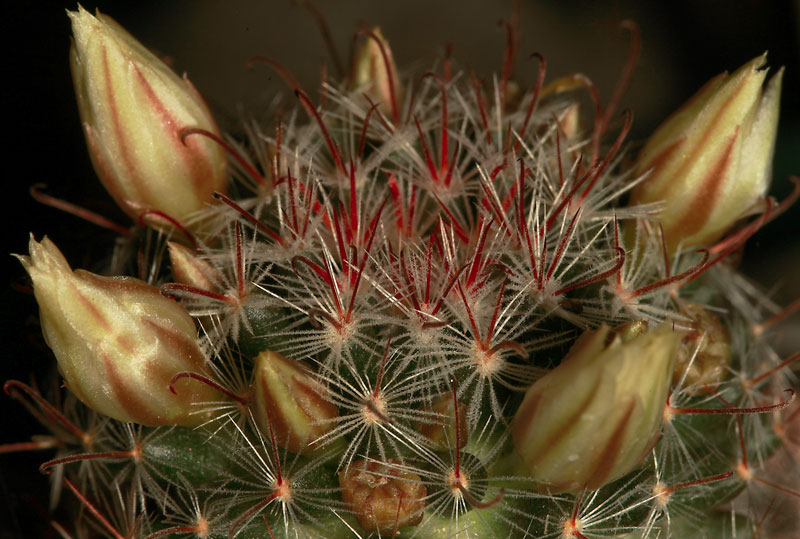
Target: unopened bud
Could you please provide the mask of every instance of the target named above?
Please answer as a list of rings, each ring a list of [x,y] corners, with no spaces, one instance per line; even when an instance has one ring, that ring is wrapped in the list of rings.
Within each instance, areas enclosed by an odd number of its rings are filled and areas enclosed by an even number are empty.
[[[34,294],[39,305],[43,333],[58,362],[59,370],[73,393],[90,408],[121,421],[130,421],[150,426],[167,425],[195,425],[207,418],[196,413],[195,403],[220,400],[219,393],[203,384],[188,384],[175,395],[170,390],[171,379],[180,372],[203,372],[206,360],[197,343],[194,321],[180,304],[162,295],[158,288],[130,277],[105,277],[81,270],[73,271],[57,247],[46,237],[39,243],[30,237],[30,256],[17,256],[33,281]]]
[[[94,168],[106,188],[123,211],[136,218],[145,210],[158,210],[181,222],[211,202],[213,193],[226,191],[226,157],[217,143],[198,136],[187,138],[184,145],[180,132],[186,128],[199,128],[219,136],[218,129],[204,102],[188,79],[179,77],[110,17],[100,14],[96,18],[79,6],[78,11],[69,12],[74,38],[71,54],[71,67],[80,115]]]
[[[653,133],[638,158],[635,173],[650,175],[632,191],[631,204],[638,204],[664,201],[666,205],[659,216],[668,250],[673,253],[680,245],[684,248],[708,244],[718,239],[738,220],[746,215],[766,192],[771,177],[771,166],[777,130],[782,74],[781,69],[761,91],[766,75],[765,54],[749,62],[732,74],[723,73],[711,80]]]
[[[264,433],[272,431],[278,444],[295,453],[307,453],[315,449],[314,442],[332,430],[335,426],[334,422],[338,416],[338,409],[328,398],[328,392],[324,385],[318,381],[311,369],[301,362],[288,359],[275,352],[263,351],[255,358],[255,374],[252,409],[259,429]]]
[[[458,439],[462,447],[467,443],[468,438],[467,419],[467,406],[462,403],[458,404],[458,414],[455,414],[453,395],[449,393],[443,393],[433,398],[427,411],[438,416],[429,422],[420,423],[418,430],[425,438],[433,449],[439,451],[444,451],[454,448]],[[458,417],[458,425],[456,425],[456,417]]]
[[[388,42],[383,35],[380,29],[376,27],[372,30],[371,34],[357,51],[355,57],[352,70],[350,85],[351,89],[362,88],[374,100],[379,103],[379,108],[385,114],[395,118],[397,114],[396,108],[401,102],[401,88],[394,59]]]
[[[625,342],[618,335],[607,345],[610,329],[606,326],[583,334],[575,343],[562,363],[531,386],[513,420],[512,435],[515,449],[524,464],[525,472],[553,493],[584,489],[594,490],[635,469],[657,441],[680,337],[664,324],[657,330],[640,334]]]
[[[351,463],[346,470],[339,472],[339,481],[343,500],[354,513],[357,520],[364,530],[370,532],[390,533],[399,528],[416,525],[422,520],[427,491],[419,475],[400,468],[400,462],[390,458],[386,463],[368,459],[361,459]]]
[[[219,285],[222,281],[218,273],[209,263],[199,258],[190,248],[175,242],[171,241],[167,243],[169,256],[175,281],[179,283],[190,285],[201,290],[212,292],[219,292]]]
[[[579,103],[572,103],[562,112],[558,118],[558,125],[565,137],[567,141],[574,139],[578,134],[580,126],[580,122]]]
[[[692,319],[690,326],[691,330],[682,340],[672,381],[676,384],[682,381],[682,385],[689,394],[702,394],[708,392],[726,378],[731,362],[731,337],[726,327],[716,315],[702,306],[693,304],[688,304],[683,307],[683,313]]]

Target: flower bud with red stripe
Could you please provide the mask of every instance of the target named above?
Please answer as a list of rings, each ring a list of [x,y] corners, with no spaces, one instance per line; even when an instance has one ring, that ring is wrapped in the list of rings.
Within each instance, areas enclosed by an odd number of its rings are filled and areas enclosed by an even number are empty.
[[[575,343],[561,364],[537,381],[528,389],[512,423],[512,437],[515,450],[521,458],[524,473],[541,483],[550,493],[575,492],[585,488],[594,490],[634,470],[653,447],[658,438],[679,344],[681,337],[666,324],[653,331],[624,331],[615,335],[607,325],[583,334]]]
[[[220,400],[220,394],[208,386],[187,381],[178,382],[175,395],[170,389],[171,379],[180,372],[205,372],[205,358],[197,342],[194,321],[179,303],[162,295],[158,288],[131,277],[105,277],[82,270],[73,271],[58,248],[46,237],[39,243],[31,237],[28,256],[18,256],[32,280],[45,340],[56,356],[59,370],[71,391],[90,408],[118,420],[138,423],[149,426],[170,425],[193,426],[207,419],[206,414],[197,414],[199,403]]]
[[[712,79],[653,133],[638,157],[635,167],[636,175],[648,174],[647,178],[634,189],[631,196],[632,205],[662,201],[666,204],[660,214],[660,222],[669,251],[709,244],[721,237],[735,222],[748,214],[765,194],[769,183],[777,129],[782,75],[782,69],[762,88],[767,72],[764,66],[766,54],[750,61],[732,74],[723,73]]]
[[[306,454],[318,448],[314,442],[328,433],[335,427],[335,421],[338,416],[338,409],[328,398],[328,392],[324,385],[316,378],[312,370],[302,362],[288,359],[275,352],[263,351],[255,359],[255,379],[253,387],[253,414],[260,431],[268,438],[270,430],[274,435],[277,444],[295,453]]]
[[[395,62],[388,42],[379,28],[375,26],[369,34],[369,36],[356,51],[351,73],[350,88],[355,89],[361,89],[374,100],[385,115],[392,117],[398,112],[394,109],[402,103],[402,89]]]
[[[193,135],[182,142],[180,133],[187,128],[199,128],[219,136],[219,131],[206,105],[187,78],[181,78],[112,19],[98,12],[97,18],[79,6],[78,11],[69,12],[74,38],[70,54],[73,79],[81,119],[94,168],[106,188],[123,211],[136,218],[145,210],[161,211],[182,222],[211,202],[213,193],[226,191],[226,157],[219,145],[203,137]]]

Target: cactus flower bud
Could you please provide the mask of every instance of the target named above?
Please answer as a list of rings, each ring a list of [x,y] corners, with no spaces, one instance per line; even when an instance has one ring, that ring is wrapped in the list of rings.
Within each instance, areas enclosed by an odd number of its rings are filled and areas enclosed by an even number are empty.
[[[673,253],[678,246],[687,247],[709,244],[723,235],[733,223],[744,216],[766,192],[771,174],[771,166],[777,129],[782,70],[772,77],[764,91],[762,87],[766,75],[764,54],[749,62],[732,74],[722,73],[710,81],[654,132],[638,157],[635,169],[637,174],[651,173],[632,193],[631,203],[636,204],[663,201],[667,204],[659,216],[668,249]]]
[[[218,400],[221,396],[210,387],[199,384],[189,384],[176,395],[170,391],[170,382],[175,374],[186,371],[204,371],[205,358],[197,343],[194,321],[180,304],[162,295],[157,288],[134,278],[101,276],[82,270],[73,271],[58,248],[46,236],[40,244],[31,237],[29,246],[30,256],[17,256],[32,279],[35,297],[39,305],[42,328],[47,343],[55,354],[60,372],[74,394],[90,408],[121,421],[130,421],[149,426],[168,425],[195,425],[206,418],[194,412],[193,403]]]
[[[728,376],[731,363],[731,337],[729,331],[717,315],[700,305],[687,303],[683,307],[683,313],[692,319],[689,325],[692,330],[682,338],[672,383],[681,383],[688,394],[701,394],[709,392],[709,388],[717,385]]]
[[[585,333],[578,339],[561,364],[536,382],[528,389],[512,423],[513,443],[527,474],[544,485],[550,492],[578,491],[584,487],[593,490],[633,470],[653,447],[658,437],[680,337],[665,324],[656,330],[639,334],[627,340],[618,334],[607,344],[612,331],[606,326]]]
[[[363,529],[370,532],[391,533],[398,528],[417,525],[422,520],[427,490],[419,475],[399,468],[399,461],[390,458],[386,463],[373,460],[361,459],[351,463],[347,469],[339,473],[339,481],[343,500],[355,513],[356,518]]]
[[[578,103],[573,103],[568,106],[561,114],[558,118],[558,125],[567,141],[574,139],[578,135],[580,128],[580,109]]]
[[[180,134],[184,128],[200,128],[218,135],[218,129],[205,104],[188,79],[179,77],[111,18],[101,14],[95,17],[79,6],[78,11],[69,12],[74,38],[70,56],[73,79],[81,119],[94,168],[106,188],[124,212],[135,218],[144,210],[159,210],[182,222],[211,201],[214,191],[224,192],[226,188],[225,155],[218,145],[202,137],[189,137],[183,144]]]
[[[370,36],[356,52],[351,73],[350,88],[363,88],[372,99],[379,103],[380,111],[396,119],[398,114],[396,107],[401,101],[401,90],[395,62],[388,42],[383,35],[380,29],[376,27],[372,31]]]
[[[462,403],[458,403],[458,414],[455,413],[455,405],[452,393],[442,393],[433,398],[426,412],[431,412],[441,417],[440,421],[423,422],[419,424],[418,430],[426,439],[429,445],[436,451],[445,451],[454,447],[458,438],[463,446],[467,443],[469,434],[467,423],[467,406]],[[456,416],[459,420],[456,425]]]
[[[307,453],[314,449],[313,442],[334,429],[334,421],[338,416],[338,409],[327,397],[327,390],[314,376],[312,371],[304,364],[298,361],[290,360],[275,352],[263,351],[255,358],[255,378],[253,390],[253,413],[257,424],[263,433],[268,433],[270,426],[278,443],[294,453]]]
[[[211,292],[219,292],[219,284],[223,281],[215,269],[207,262],[201,259],[189,248],[173,241],[167,242],[169,256],[172,267],[173,274],[177,282],[195,287],[201,290],[205,290]]]

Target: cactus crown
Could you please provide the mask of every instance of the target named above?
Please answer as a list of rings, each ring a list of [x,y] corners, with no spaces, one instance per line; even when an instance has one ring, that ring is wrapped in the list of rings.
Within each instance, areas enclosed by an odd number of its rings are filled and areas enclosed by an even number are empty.
[[[226,142],[207,130],[186,124],[175,135],[186,143],[197,137],[214,140],[231,154],[228,190],[180,222],[161,211],[143,209],[155,231],[138,227],[120,252],[147,241],[131,272],[180,302],[196,322],[204,367],[152,375],[153,385],[187,400],[199,426],[149,426],[115,421],[68,398],[59,410],[23,383],[8,381],[5,391],[30,401],[60,449],[41,471],[63,470],[53,488],[68,487],[86,507],[74,522],[75,536],[148,537],[502,537],[687,536],[697,532],[731,534],[758,527],[759,515],[743,512],[738,520],[714,512],[759,478],[761,466],[786,443],[780,429],[791,401],[788,360],[778,359],[768,346],[776,307],[761,298],[725,258],[786,206],[763,201],[761,215],[705,249],[668,252],[658,229],[659,203],[628,205],[629,192],[649,178],[625,164],[631,115],[595,101],[594,115],[579,114],[579,93],[596,94],[589,80],[576,75],[545,84],[546,64],[540,57],[537,81],[525,89],[502,75],[487,80],[454,68],[449,58],[425,76],[398,75],[386,40],[379,31],[364,31],[355,73],[340,84],[327,83],[317,103],[287,75],[300,106],[267,125],[252,126],[247,140]],[[565,377],[568,361],[581,367]],[[791,484],[778,486],[791,497]]]

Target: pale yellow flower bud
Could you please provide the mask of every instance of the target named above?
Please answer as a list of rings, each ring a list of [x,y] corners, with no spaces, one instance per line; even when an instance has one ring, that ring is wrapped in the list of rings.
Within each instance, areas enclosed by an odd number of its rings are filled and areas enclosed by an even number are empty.
[[[746,215],[766,192],[769,183],[777,128],[782,75],[782,69],[762,88],[766,75],[765,54],[754,59],[732,74],[722,73],[710,81],[655,131],[638,157],[635,169],[636,174],[650,173],[648,177],[632,191],[631,204],[665,201],[666,205],[659,216],[668,248],[673,253],[680,245],[684,248],[709,244],[723,235],[733,223]]]
[[[121,421],[130,421],[150,426],[167,425],[194,425],[205,419],[192,403],[219,400],[220,394],[206,385],[187,383],[176,396],[170,390],[170,381],[177,374],[185,371],[200,372],[204,370],[205,358],[197,343],[194,321],[180,304],[162,295],[157,288],[134,278],[101,276],[82,270],[73,271],[58,248],[46,236],[40,244],[31,237],[29,246],[30,256],[17,256],[32,279],[45,340],[56,356],[59,369],[71,391],[90,408]]]
[[[167,243],[169,256],[173,272],[176,282],[189,285],[199,289],[211,292],[219,292],[219,284],[222,280],[217,271],[207,262],[199,258],[191,249],[176,242],[171,241]]]
[[[579,132],[580,128],[580,108],[578,103],[573,103],[568,106],[561,114],[558,118],[558,124],[566,139],[568,141],[575,138]]]
[[[328,398],[327,388],[314,377],[314,373],[303,363],[288,359],[277,353],[265,350],[256,357],[255,363],[252,410],[258,427],[266,435],[272,431],[278,444],[295,453],[305,454],[318,448],[312,443],[331,431],[335,426],[334,422],[338,415],[338,409]]]
[[[184,221],[211,201],[214,191],[226,191],[226,160],[223,150],[215,143],[201,136],[187,137],[185,145],[181,140],[181,130],[188,128],[204,129],[218,136],[218,129],[204,102],[188,79],[179,77],[111,18],[101,14],[95,17],[79,6],[78,11],[69,12],[74,38],[70,56],[73,79],[81,119],[94,168],[106,188],[121,208],[135,218],[145,210],[159,210],[180,221]]]
[[[380,29],[376,27],[372,30],[370,35],[356,52],[352,70],[350,85],[352,89],[362,88],[375,102],[380,103],[379,107],[383,113],[392,118],[396,119],[399,112],[396,107],[400,106],[402,92],[394,59],[388,42],[383,35]]]
[[[634,470],[657,441],[681,335],[674,333],[669,325],[664,325],[654,331],[612,336],[612,330],[606,326],[585,333],[578,339],[561,364],[536,382],[528,389],[512,424],[512,434],[515,450],[522,460],[525,472],[552,492],[578,491],[584,487],[593,490]]]

